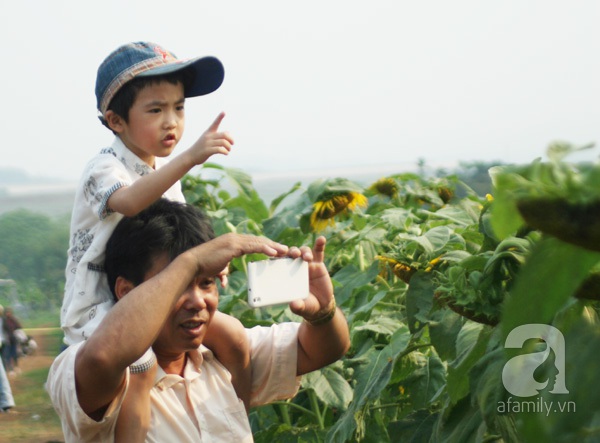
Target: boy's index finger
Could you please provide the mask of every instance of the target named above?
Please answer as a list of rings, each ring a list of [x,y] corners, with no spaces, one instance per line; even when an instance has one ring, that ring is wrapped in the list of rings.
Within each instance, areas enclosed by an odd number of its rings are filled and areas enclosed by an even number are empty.
[[[225,116],[225,114],[224,112],[220,112],[219,114],[210,126],[209,126],[208,130],[216,132],[219,128],[220,124]]]

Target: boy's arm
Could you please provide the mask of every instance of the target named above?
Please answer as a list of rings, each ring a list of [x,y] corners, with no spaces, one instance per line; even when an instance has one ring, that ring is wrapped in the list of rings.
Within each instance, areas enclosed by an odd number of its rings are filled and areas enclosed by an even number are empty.
[[[101,417],[105,407],[115,399],[125,379],[126,368],[138,359],[152,344],[160,332],[174,305],[192,280],[197,277],[210,277],[218,274],[232,258],[251,253],[261,253],[271,256],[284,255],[288,247],[264,238],[237,234],[226,234],[187,251],[177,257],[160,272],[133,289],[114,305],[91,336],[79,349],[75,363],[75,375],[78,399],[83,410],[93,418]]]
[[[177,156],[157,170],[150,174],[141,177],[130,185],[122,187],[115,191],[108,199],[108,207],[113,211],[128,216],[133,216],[140,212],[162,197],[162,195],[195,166],[191,161],[187,151]]]
[[[149,206],[160,198],[170,188],[195,166],[203,163],[211,156],[215,154],[227,155],[230,151],[234,141],[228,133],[218,131],[220,123],[224,117],[225,113],[220,113],[218,117],[194,144],[188,149],[171,160],[159,169],[138,179],[129,186],[125,186],[115,191],[108,199],[108,206],[111,210],[126,216],[133,216]]]

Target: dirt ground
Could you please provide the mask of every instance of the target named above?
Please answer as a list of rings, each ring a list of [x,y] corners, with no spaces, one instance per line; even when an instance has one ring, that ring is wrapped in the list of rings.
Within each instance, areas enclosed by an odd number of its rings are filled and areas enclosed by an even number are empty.
[[[56,347],[56,338],[48,334],[47,330],[40,329],[28,332],[38,344],[38,348],[34,354],[21,357],[19,361],[20,374],[8,377],[16,405],[9,413],[0,414],[0,443],[50,443],[63,442],[64,438],[58,420],[47,396],[37,384],[45,382],[45,375],[58,351]],[[37,377],[27,375],[37,373]]]

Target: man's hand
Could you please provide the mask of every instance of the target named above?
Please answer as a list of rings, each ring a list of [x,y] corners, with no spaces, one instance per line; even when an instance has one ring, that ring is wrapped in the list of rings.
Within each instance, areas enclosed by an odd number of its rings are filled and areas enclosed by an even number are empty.
[[[197,165],[202,164],[213,155],[216,154],[228,155],[232,148],[234,141],[230,134],[224,131],[219,131],[220,124],[225,116],[225,112],[221,112],[210,126],[194,144],[187,151],[190,155],[194,164]]]
[[[335,361],[345,354],[350,346],[349,328],[345,318],[340,309],[336,307],[331,279],[324,263],[324,256],[326,240],[323,236],[316,239],[312,252],[309,247],[291,248],[288,255],[295,258],[300,256],[309,264],[309,286],[310,294],[306,299],[293,301],[290,305],[291,310],[305,319],[298,331],[298,344],[297,375],[301,375],[323,367]]]
[[[191,249],[183,254],[192,254],[197,264],[197,271],[203,275],[212,277],[220,275],[232,259],[246,254],[261,253],[271,257],[284,256],[290,251],[288,247],[264,237],[260,237],[251,235],[229,233],[220,236],[210,241]]]
[[[290,303],[290,308],[294,313],[303,317],[309,322],[323,317],[330,313],[334,306],[334,299],[333,286],[327,269],[324,263],[324,256],[326,239],[322,236],[317,238],[312,251],[308,247],[296,248],[291,248],[289,254],[293,258],[301,257],[308,262],[309,270],[309,286],[310,294],[308,298],[301,300],[296,300]]]

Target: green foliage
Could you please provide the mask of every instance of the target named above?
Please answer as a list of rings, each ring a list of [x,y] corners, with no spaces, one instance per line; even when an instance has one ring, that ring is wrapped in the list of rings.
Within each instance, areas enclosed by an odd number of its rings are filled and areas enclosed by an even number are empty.
[[[66,253],[68,246],[68,221],[63,219],[53,219],[42,214],[34,213],[24,210],[18,210],[0,215],[0,278],[14,280],[17,285],[17,297],[16,301],[10,292],[10,288],[0,287],[0,298],[10,305],[17,302],[33,309],[47,309],[61,305],[64,283],[64,272],[66,261]]]
[[[454,176],[425,179],[414,174],[400,174],[382,178],[366,188],[345,179],[319,180],[304,188],[298,183],[266,207],[254,190],[249,175],[209,164],[197,176],[184,179],[186,198],[211,213],[218,233],[243,232],[266,236],[289,245],[311,244],[318,234],[328,237],[326,257],[338,303],[350,323],[351,350],[340,362],[304,377],[300,393],[293,399],[253,410],[250,417],[256,441],[396,442],[596,441],[600,408],[593,385],[600,368],[596,358],[600,345],[600,330],[594,293],[600,262],[597,246],[585,246],[532,222],[522,201],[534,206],[547,197],[563,199],[569,205],[589,205],[580,214],[595,215],[600,166],[564,164],[564,155],[575,149],[563,143],[552,146],[549,164],[537,161],[527,166],[500,166],[493,168],[494,196],[482,197]],[[564,397],[544,391],[537,398],[549,402],[567,399],[577,405],[576,413],[503,410],[499,407],[510,395],[502,384],[502,369],[510,357],[527,350],[504,349],[504,340],[513,327],[535,322],[553,325],[564,333],[568,351],[566,371],[569,394]],[[236,316],[247,326],[296,319],[286,306],[252,309],[247,305],[246,262],[259,257],[248,257],[232,262],[229,286],[221,297],[220,308]],[[464,166],[464,170],[480,178],[483,165]],[[366,207],[351,202],[361,202],[360,194],[369,199]],[[562,218],[563,226],[578,217]],[[577,233],[581,223],[567,227]],[[238,190],[233,196],[225,188]],[[565,208],[554,202],[554,210]],[[209,171],[212,179],[201,178]]]

